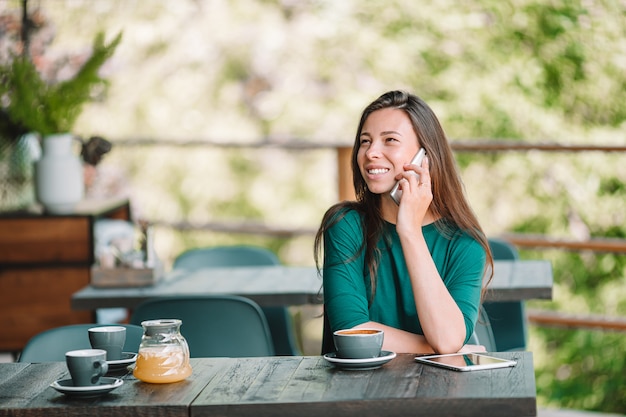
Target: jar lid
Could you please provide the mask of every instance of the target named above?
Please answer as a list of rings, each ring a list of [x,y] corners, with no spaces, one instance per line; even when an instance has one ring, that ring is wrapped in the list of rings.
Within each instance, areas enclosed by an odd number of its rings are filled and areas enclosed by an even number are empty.
[[[182,320],[178,319],[154,319],[152,320],[142,321],[141,324],[144,330],[147,335],[152,335],[167,332],[179,331],[178,330],[182,323]]]

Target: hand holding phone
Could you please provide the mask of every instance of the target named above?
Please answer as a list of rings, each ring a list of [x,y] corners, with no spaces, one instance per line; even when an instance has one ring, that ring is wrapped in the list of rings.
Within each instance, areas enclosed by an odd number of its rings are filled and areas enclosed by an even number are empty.
[[[395,203],[399,205],[402,194],[402,190],[399,187],[399,180],[394,186],[390,194]],[[416,155],[413,158],[410,163],[420,166],[425,155],[425,150],[422,148],[420,148]],[[419,180],[419,175],[414,171],[408,171],[415,175]]]

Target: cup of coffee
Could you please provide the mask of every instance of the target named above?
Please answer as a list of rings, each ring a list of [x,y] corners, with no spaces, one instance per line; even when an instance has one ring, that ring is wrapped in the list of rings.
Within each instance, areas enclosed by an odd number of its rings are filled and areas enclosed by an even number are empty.
[[[93,386],[99,384],[100,377],[104,376],[108,370],[108,365],[106,361],[106,351],[99,349],[82,349],[67,352],[65,354],[67,366],[74,386]]]
[[[362,359],[379,357],[381,352],[384,338],[384,331],[376,329],[365,329],[358,328],[354,329],[336,330],[333,334],[333,338],[336,350],[337,357],[345,359]]]
[[[88,329],[90,343],[93,349],[101,349],[106,351],[106,360],[113,361],[122,359],[122,351],[125,343],[126,335],[126,328],[122,326],[99,326]]]

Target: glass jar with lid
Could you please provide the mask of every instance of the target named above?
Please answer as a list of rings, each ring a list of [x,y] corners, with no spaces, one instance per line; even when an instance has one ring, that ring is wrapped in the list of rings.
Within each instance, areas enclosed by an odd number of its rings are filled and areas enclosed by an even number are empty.
[[[189,360],[190,356],[188,344],[180,332],[181,320],[177,319],[158,319],[141,322],[144,332],[140,345],[133,375],[139,380],[150,383],[168,383],[177,382],[185,379],[191,375],[192,369]]]

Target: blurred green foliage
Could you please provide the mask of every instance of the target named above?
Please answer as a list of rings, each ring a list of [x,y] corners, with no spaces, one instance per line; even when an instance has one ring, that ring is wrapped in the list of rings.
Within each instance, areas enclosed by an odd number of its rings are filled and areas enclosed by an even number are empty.
[[[386,90],[404,88],[419,94],[434,108],[451,140],[498,140],[576,144],[624,145],[626,116],[626,7],[621,0],[485,0],[421,2],[410,0],[329,0],[303,1],[269,0],[142,2],[111,0],[94,5],[91,0],[58,0],[40,5],[59,29],[52,49],[72,46],[75,38],[91,38],[96,30],[124,30],[124,40],[114,54],[107,101],[86,108],[77,125],[78,133],[86,136],[95,132],[110,138],[208,138],[220,142],[299,141],[320,144],[351,143],[362,107]],[[316,229],[325,210],[336,201],[336,159],[332,150],[305,150],[153,147],[149,148],[115,147],[103,164],[125,168],[141,215],[147,219],[196,223],[257,221],[282,227]],[[511,232],[544,234],[556,238],[582,240],[592,237],[626,237],[626,166],[623,153],[457,153],[457,158],[470,200],[489,236]],[[624,413],[626,334],[620,333],[531,327],[530,349],[534,351],[539,405]],[[551,260],[555,279],[554,300],[529,302],[529,306],[580,314],[626,316],[626,264],[625,255],[547,250],[521,252],[522,258]],[[190,246],[247,242],[272,247],[287,264],[312,264],[312,237],[286,239],[201,231],[181,232],[158,228],[157,250],[166,260]]]
[[[626,410],[624,391],[626,385],[625,364],[626,333],[593,329],[565,329],[531,326],[530,347],[535,353],[536,381],[540,405],[561,408],[582,409],[624,414]],[[569,253],[558,251],[535,252],[522,250],[522,258],[542,258],[551,259],[556,280],[554,301],[547,304],[534,301],[529,303],[529,307],[546,308],[571,314],[594,314],[615,317],[626,315],[626,299],[624,295],[626,268],[626,256],[613,254]]]

